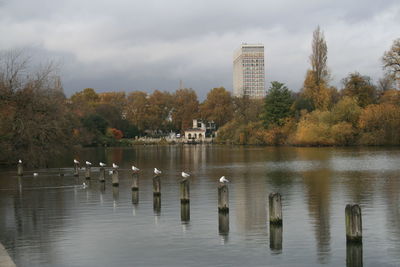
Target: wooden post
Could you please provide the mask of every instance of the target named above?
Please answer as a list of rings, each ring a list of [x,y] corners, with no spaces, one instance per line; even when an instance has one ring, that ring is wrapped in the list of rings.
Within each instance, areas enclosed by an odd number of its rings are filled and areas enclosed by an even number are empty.
[[[138,190],[134,190],[133,192],[132,190],[132,204],[133,204],[135,205],[139,203],[139,194]]]
[[[17,166],[17,175],[19,176],[23,176],[23,164],[22,163],[18,163]]]
[[[218,221],[219,233],[222,235],[227,235],[229,231],[229,213],[227,212],[219,212],[218,215]]]
[[[160,196],[161,194],[161,186],[160,177],[158,176],[154,176],[153,179],[153,195],[156,196]]]
[[[187,202],[181,202],[181,221],[184,222],[189,222],[190,220],[190,204]]]
[[[282,210],[281,195],[278,193],[270,193],[269,198],[269,218],[270,224],[282,225]]]
[[[91,177],[91,166],[87,165],[85,168],[85,177],[86,179],[90,179]]]
[[[270,249],[275,252],[277,253],[281,253],[282,249],[282,238],[283,230],[282,225],[270,224]]]
[[[219,183],[218,190],[218,211],[221,212],[229,212],[229,196],[228,187],[227,185],[223,183]]]
[[[362,218],[361,209],[359,205],[357,204],[347,204],[345,210],[346,234],[346,238],[347,242],[361,243],[362,241]]]
[[[157,216],[158,215],[159,215],[161,211],[161,196],[159,195],[153,195],[153,209]]]
[[[105,182],[105,169],[104,167],[100,167],[99,177],[99,181],[103,183]]]
[[[78,163],[74,163],[74,176],[79,176],[79,164]]]
[[[189,180],[187,179],[185,179],[180,182],[180,199],[181,203],[189,203],[190,201],[190,195]]]
[[[139,189],[138,184],[138,180],[139,174],[137,173],[133,173],[132,176],[132,183],[131,190],[134,191],[138,191]]]
[[[112,185],[115,187],[119,186],[118,170],[115,168],[114,167],[112,174]]]

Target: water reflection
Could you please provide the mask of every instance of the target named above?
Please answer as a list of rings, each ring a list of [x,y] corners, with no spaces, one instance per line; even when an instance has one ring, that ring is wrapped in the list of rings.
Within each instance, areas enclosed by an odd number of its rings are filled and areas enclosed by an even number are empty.
[[[190,220],[190,203],[181,203],[181,221],[184,223],[188,223]]]
[[[139,202],[139,191],[135,190],[133,191],[132,192],[132,203],[133,205],[137,205]]]
[[[274,253],[279,254],[282,252],[282,241],[283,229],[282,225],[280,225],[270,224],[270,248]]]
[[[63,178],[58,175],[60,171],[38,170],[40,176],[27,175],[17,179],[15,167],[10,171],[0,171],[0,241],[7,247],[18,266],[74,266],[99,265],[110,266],[117,261],[122,266],[128,266],[135,260],[145,266],[161,266],[151,255],[162,255],[162,262],[169,266],[184,265],[187,259],[180,251],[187,251],[192,260],[208,266],[215,266],[223,262],[231,266],[261,266],[270,252],[266,249],[260,250],[260,244],[269,245],[271,253],[280,255],[268,258],[269,266],[286,265],[318,266],[322,263],[331,266],[341,266],[346,260],[347,266],[362,266],[363,262],[370,266],[395,265],[400,259],[400,173],[396,163],[400,157],[398,150],[367,150],[332,148],[279,148],[212,146],[145,146],[132,148],[82,149],[78,158],[95,162],[118,163],[124,170],[134,162],[143,170],[143,177],[140,181],[141,203],[138,209],[139,193],[131,191],[131,173],[120,171],[121,187],[108,190],[96,180],[84,190],[81,185],[84,180],[83,171],[80,178],[72,176],[71,157],[64,162],[57,163],[70,173]],[[351,245],[345,249],[344,207],[347,202],[357,202],[365,206],[364,220],[366,241],[363,246]],[[215,178],[225,174],[232,179],[230,204],[233,221],[229,221],[229,214],[218,214],[218,223],[214,212],[217,199]],[[283,229],[277,225],[266,226],[267,215],[266,208],[268,194],[274,191],[281,192],[284,199],[285,237],[283,242]],[[193,170],[192,207],[185,205],[179,206],[178,196],[179,188],[173,175],[184,169]],[[163,178],[163,213],[161,217],[161,197],[153,195],[153,181],[151,175],[155,164],[167,174]],[[214,255],[209,249],[215,244],[217,226],[221,242],[230,244],[221,248],[224,252]],[[379,162],[375,162],[373,168],[367,168],[376,157],[387,162],[383,170],[378,170]],[[103,231],[100,238],[97,233],[116,223],[119,227],[112,231]],[[118,216],[112,216],[111,204],[118,212]],[[107,176],[107,186],[111,186],[111,179]],[[148,227],[155,218],[155,227]],[[110,242],[98,242],[101,237]],[[166,245],[171,250],[164,254]]]
[[[229,227],[229,213],[227,212],[218,212],[218,225],[219,233],[222,239],[223,243],[225,243],[228,241]]]
[[[330,211],[330,183],[331,171],[328,169],[318,169],[314,171],[307,171],[302,173],[305,186],[306,186],[306,196],[308,205],[309,213],[313,221],[315,235],[317,242],[318,258],[321,263],[327,263],[330,255]]]
[[[119,187],[115,186],[111,187],[114,189],[112,189],[113,193],[113,210],[116,211],[114,210],[118,207],[119,195]]]
[[[159,195],[153,195],[153,210],[155,214],[155,215],[159,216],[161,212],[161,196]]]
[[[362,243],[347,243],[346,248],[346,266],[349,267],[362,267],[363,265],[363,248]]]

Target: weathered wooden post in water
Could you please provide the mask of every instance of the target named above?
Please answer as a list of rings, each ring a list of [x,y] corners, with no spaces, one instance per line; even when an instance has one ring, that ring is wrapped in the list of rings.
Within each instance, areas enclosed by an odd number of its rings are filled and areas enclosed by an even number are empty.
[[[160,179],[161,171],[156,168],[154,168],[154,174],[155,174],[153,178],[153,195],[156,196],[160,196],[161,194],[161,183]]]
[[[118,168],[119,166],[114,163],[113,164],[112,179],[112,185],[115,187],[119,186]]]
[[[153,195],[156,196],[160,196],[161,194],[161,184],[160,177],[158,176],[154,176],[153,179]]]
[[[79,176],[79,160],[78,162],[75,158],[74,160],[74,176]]]
[[[190,192],[189,183],[189,179],[183,179],[180,183],[180,200],[182,204],[185,203],[189,203],[190,201]]]
[[[219,181],[218,190],[218,211],[224,213],[230,212],[229,211],[229,194],[228,187],[227,183],[230,182],[224,177],[226,176],[222,176]]]
[[[270,193],[269,198],[269,218],[270,224],[281,225],[282,225],[282,210],[281,195],[278,193]]]
[[[131,190],[134,191],[138,191],[139,189],[138,183],[139,173],[140,169],[134,166],[132,166],[132,172],[133,170],[132,179],[132,183]]]
[[[23,176],[23,167],[22,160],[19,160],[17,166],[17,175],[19,176]]]
[[[86,163],[85,170],[85,177],[86,179],[90,179],[91,177],[91,166],[92,164],[88,161],[84,162]]]
[[[359,205],[357,204],[348,204],[345,209],[345,213],[346,233],[346,241],[349,243],[361,243],[362,241],[362,218],[361,209]]]
[[[105,183],[105,168],[102,166],[101,165],[99,172],[99,180],[101,183]]]

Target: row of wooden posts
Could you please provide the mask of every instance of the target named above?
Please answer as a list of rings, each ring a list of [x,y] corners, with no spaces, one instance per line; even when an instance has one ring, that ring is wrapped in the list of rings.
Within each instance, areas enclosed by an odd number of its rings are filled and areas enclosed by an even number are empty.
[[[346,238],[347,242],[360,243],[362,242],[362,222],[361,209],[358,204],[347,204],[345,210]],[[271,193],[269,196],[269,222],[273,225],[282,225],[283,222],[281,194],[277,193]],[[218,188],[218,211],[221,213],[229,213],[229,192],[227,184],[223,183],[219,183]],[[189,203],[190,201],[190,196],[189,179],[183,179],[180,183],[180,200],[182,204]],[[161,196],[161,181],[159,176],[153,176],[153,192],[154,196]],[[119,186],[118,169],[113,167],[112,174],[112,186]],[[138,181],[139,173],[133,172],[132,191],[139,191]],[[104,167],[100,167],[100,171],[99,178],[100,182],[105,182],[105,173],[106,169]],[[90,180],[91,174],[91,166],[85,166],[85,178]],[[18,175],[23,176],[23,168],[22,163],[18,163],[17,170]],[[75,164],[74,169],[74,175],[79,177],[79,168],[78,164]]]

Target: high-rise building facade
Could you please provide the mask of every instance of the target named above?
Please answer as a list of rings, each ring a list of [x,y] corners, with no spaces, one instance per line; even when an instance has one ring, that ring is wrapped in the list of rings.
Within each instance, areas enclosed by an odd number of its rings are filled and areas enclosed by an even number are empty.
[[[265,95],[265,79],[264,56],[264,45],[260,44],[247,44],[245,43],[240,46],[240,48],[234,52],[233,67],[233,95],[239,97],[244,96],[248,96],[252,98],[263,98]]]

